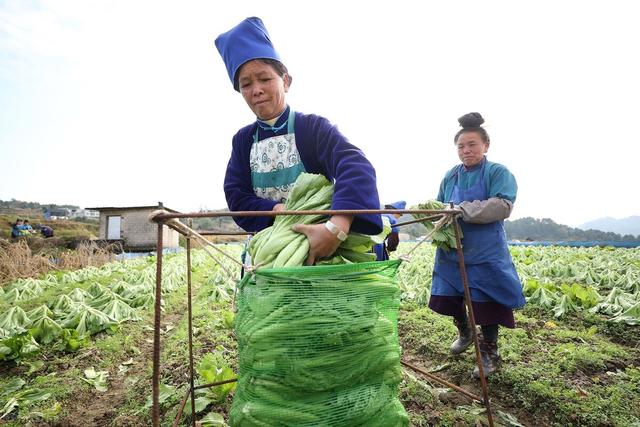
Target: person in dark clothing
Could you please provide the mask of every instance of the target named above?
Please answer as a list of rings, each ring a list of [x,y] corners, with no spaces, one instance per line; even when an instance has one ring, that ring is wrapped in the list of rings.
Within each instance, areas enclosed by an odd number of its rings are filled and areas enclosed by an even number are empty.
[[[17,238],[22,235],[23,224],[23,220],[19,219],[16,219],[16,222],[13,224],[12,229],[11,237],[13,238]]]
[[[377,257],[377,261],[389,260],[389,253],[395,251],[399,243],[399,227],[396,227],[397,220],[403,215],[399,214],[384,214],[383,217],[386,217],[389,221],[392,228],[390,233],[382,244],[378,244],[373,247]],[[398,201],[384,206],[385,209],[405,209],[406,205],[406,201]]]
[[[215,44],[224,62],[233,88],[241,94],[256,118],[254,122],[238,131],[232,141],[232,151],[225,175],[224,189],[229,209],[233,211],[281,211],[298,176],[304,172],[324,175],[334,186],[331,210],[378,209],[379,203],[375,170],[362,151],[353,145],[338,131],[337,127],[321,116],[294,111],[286,102],[286,95],[293,79],[273,46],[262,20],[252,16],[217,38]],[[292,230],[305,234],[309,240],[310,252],[305,264],[311,265],[319,258],[331,256],[350,231],[374,235],[382,231],[381,215],[334,215],[323,224],[296,224]],[[274,219],[267,217],[234,217],[234,221],[246,231],[259,231],[271,225]]]
[[[40,232],[44,238],[49,238],[54,236],[54,230],[50,227],[45,225],[39,224]]]
[[[482,125],[485,121],[479,113],[470,113],[458,118],[461,128],[453,138],[459,158],[462,162],[448,171],[441,183],[437,200],[446,203],[452,202],[463,213],[460,221],[463,237],[462,241],[465,265],[475,321],[483,329],[480,345],[483,372],[486,377],[499,369],[500,361],[497,342],[499,325],[509,328],[515,328],[513,309],[523,307],[526,301],[522,291],[522,286],[508,249],[503,222],[510,214],[518,192],[515,178],[505,166],[487,160],[486,155],[490,145],[490,138]],[[429,307],[436,312],[453,317],[459,335],[450,348],[452,354],[461,354],[472,344],[472,334],[463,298],[464,292],[456,251],[446,252],[439,248],[435,258]],[[479,370],[476,366],[472,376],[479,378]]]

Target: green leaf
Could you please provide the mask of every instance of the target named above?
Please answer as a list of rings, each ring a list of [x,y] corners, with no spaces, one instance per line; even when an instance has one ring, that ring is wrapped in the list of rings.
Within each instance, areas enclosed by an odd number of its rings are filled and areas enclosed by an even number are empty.
[[[24,333],[31,323],[31,320],[24,311],[23,309],[18,306],[14,306],[6,312],[0,317],[0,328],[11,333],[16,334]]]
[[[74,329],[63,329],[60,342],[56,344],[55,348],[61,351],[71,352],[75,352],[84,346],[88,345],[89,341],[88,337],[81,337],[79,333]]]
[[[205,395],[195,397],[195,410],[196,414],[201,412],[207,408],[211,404],[215,401],[209,397]],[[191,415],[191,398],[189,397],[185,406],[184,411],[186,415]]]
[[[20,406],[27,406],[36,402],[46,400],[51,397],[51,393],[44,390],[34,389],[28,389],[18,393],[17,397],[20,403]]]
[[[498,418],[505,426],[510,427],[525,427],[524,425],[520,423],[516,417],[508,413],[498,410],[497,412]]]
[[[27,316],[34,321],[37,319],[44,317],[52,317],[53,315],[52,311],[45,305],[43,304],[28,312]]]
[[[219,353],[207,353],[199,363],[197,367],[197,371],[203,384],[205,384],[227,380],[235,378],[236,376],[232,369],[227,364]],[[216,401],[221,401],[236,387],[236,383],[234,382],[209,388],[208,396]]]
[[[18,401],[14,396],[7,401],[2,410],[2,416],[0,416],[0,419],[2,419],[7,415],[13,411],[18,405]]]
[[[222,314],[225,326],[229,329],[232,329],[234,324],[234,318],[235,316],[233,312],[229,310],[224,310]]]
[[[4,385],[4,389],[0,395],[1,396],[6,396],[15,392],[21,389],[26,383],[23,379],[16,377],[10,380],[6,383]]]
[[[42,361],[32,361],[34,362],[26,361],[21,362],[29,367],[29,368],[26,375],[30,375],[38,371],[44,367],[44,362]]]
[[[176,390],[174,386],[163,384],[165,383],[160,383],[159,398],[159,404],[162,405],[174,396],[176,392]],[[151,408],[153,403],[153,395],[149,395],[145,404],[145,408]]]
[[[62,333],[62,327],[52,319],[45,315],[37,319],[33,322],[32,326],[29,331],[36,341],[44,344],[48,344],[57,339]]]
[[[82,336],[92,335],[98,332],[102,331],[115,324],[116,322],[100,311],[83,303],[80,303],[73,312],[68,315],[61,323],[64,328],[73,328]]]
[[[80,288],[74,288],[68,295],[69,298],[73,301],[77,303],[82,303],[86,301],[88,301],[92,299],[92,297],[89,293],[85,291]]]
[[[109,375],[108,371],[96,371],[92,366],[84,371],[85,378],[82,378],[82,380],[94,386],[97,391],[102,392],[107,392],[107,379]]]
[[[224,420],[222,414],[218,413],[210,412],[204,417],[200,421],[200,426],[205,427],[228,427],[228,424]]]
[[[119,299],[114,299],[105,305],[101,310],[109,317],[119,323],[127,321],[136,321],[141,319],[133,308],[123,301]]]
[[[640,301],[633,306],[629,308],[623,312],[619,315],[609,320],[615,322],[623,322],[629,325],[640,325]]]
[[[76,302],[66,295],[60,295],[51,306],[52,310],[59,315],[66,313],[72,310],[76,306]]]

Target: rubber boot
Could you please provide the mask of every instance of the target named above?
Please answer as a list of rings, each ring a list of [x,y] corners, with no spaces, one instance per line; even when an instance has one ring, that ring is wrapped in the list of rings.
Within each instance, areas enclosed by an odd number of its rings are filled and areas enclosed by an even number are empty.
[[[486,341],[483,337],[480,341],[480,351],[483,370],[485,378],[500,369],[501,359],[499,355],[497,341],[492,342]],[[473,371],[473,378],[479,379],[481,376],[477,365]]]
[[[450,348],[450,352],[455,355],[461,354],[462,353],[469,348],[473,341],[472,331],[467,319],[463,321],[454,317],[454,323],[458,330],[459,335],[457,339],[453,342]]]

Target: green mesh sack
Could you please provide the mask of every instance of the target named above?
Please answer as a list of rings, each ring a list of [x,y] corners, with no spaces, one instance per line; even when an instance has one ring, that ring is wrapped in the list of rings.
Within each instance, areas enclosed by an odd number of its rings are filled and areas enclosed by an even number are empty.
[[[396,279],[399,260],[309,267],[297,267],[259,270],[244,277],[239,285],[235,326],[239,349],[239,378],[230,414],[231,426],[408,426],[408,417],[397,396],[397,387],[401,380],[400,349],[398,340],[397,321],[400,294]]]

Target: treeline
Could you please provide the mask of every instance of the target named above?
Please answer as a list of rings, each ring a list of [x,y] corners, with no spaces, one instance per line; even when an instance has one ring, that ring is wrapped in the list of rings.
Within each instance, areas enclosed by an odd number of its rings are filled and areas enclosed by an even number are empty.
[[[234,222],[232,217],[224,216],[225,217],[203,218],[193,218],[193,225],[194,229],[198,230],[217,231],[239,231],[241,230]],[[204,209],[200,209],[199,213],[214,212],[228,212],[228,209],[210,210]]]
[[[25,209],[31,209],[38,210],[43,212],[48,209],[68,209],[75,210],[79,209],[79,206],[69,205],[46,204],[42,204],[35,202],[29,202],[21,201],[14,199],[10,199],[12,200],[6,201],[0,200],[0,210]]]
[[[627,242],[640,240],[640,236],[634,236],[629,234],[623,235],[611,232],[605,232],[597,230],[584,230],[559,224],[548,218],[539,219],[527,217],[512,221],[505,221],[505,229],[508,240],[533,241],[596,241]]]

